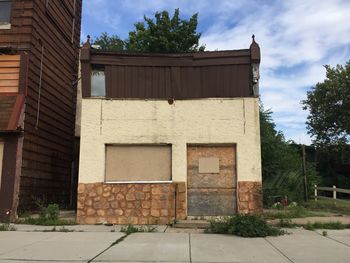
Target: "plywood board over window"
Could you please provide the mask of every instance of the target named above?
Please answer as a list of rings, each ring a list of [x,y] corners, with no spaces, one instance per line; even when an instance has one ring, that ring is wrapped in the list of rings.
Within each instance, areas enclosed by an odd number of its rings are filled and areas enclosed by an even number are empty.
[[[171,181],[171,145],[106,145],[106,174],[105,178],[106,182],[120,182],[135,181],[139,182],[148,181]]]

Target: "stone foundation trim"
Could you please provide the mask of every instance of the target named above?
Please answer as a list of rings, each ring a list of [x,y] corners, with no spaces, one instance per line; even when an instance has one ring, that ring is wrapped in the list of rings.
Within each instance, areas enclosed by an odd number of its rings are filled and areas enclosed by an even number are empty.
[[[260,213],[263,211],[262,192],[262,184],[261,182],[239,181],[238,184],[238,212],[243,214],[250,213]]]
[[[82,224],[96,224],[100,223],[121,224],[138,224],[142,225],[153,224],[171,224],[177,219],[185,219],[187,214],[186,195],[186,182],[158,183],[139,183],[92,183],[86,184],[80,183],[78,187],[77,218],[77,223]]]

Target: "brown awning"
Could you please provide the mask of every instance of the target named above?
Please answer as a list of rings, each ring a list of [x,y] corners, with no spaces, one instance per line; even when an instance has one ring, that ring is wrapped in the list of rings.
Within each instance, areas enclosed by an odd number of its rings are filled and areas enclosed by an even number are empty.
[[[19,120],[23,106],[24,102],[24,95],[20,94],[0,94],[0,131],[16,131],[20,125]]]

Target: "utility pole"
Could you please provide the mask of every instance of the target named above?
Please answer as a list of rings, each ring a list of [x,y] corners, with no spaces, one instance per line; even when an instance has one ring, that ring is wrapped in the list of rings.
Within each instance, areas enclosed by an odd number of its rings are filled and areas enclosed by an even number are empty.
[[[302,159],[303,173],[304,181],[303,179],[304,183],[304,201],[307,202],[308,200],[308,194],[307,183],[306,166],[306,161],[305,146],[306,145],[302,144]]]

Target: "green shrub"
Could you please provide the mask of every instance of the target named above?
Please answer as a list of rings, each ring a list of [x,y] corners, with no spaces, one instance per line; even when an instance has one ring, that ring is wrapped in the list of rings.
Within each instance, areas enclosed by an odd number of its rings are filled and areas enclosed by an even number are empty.
[[[206,232],[208,233],[229,234],[236,235],[244,237],[257,237],[276,236],[284,234],[284,231],[269,225],[267,223],[261,216],[255,215],[236,215],[234,216],[228,217],[221,219],[214,220],[210,221],[210,225]]]
[[[46,218],[51,219],[49,220],[53,220],[58,219],[59,213],[59,208],[58,204],[49,204],[46,208],[45,214]]]
[[[39,211],[39,216],[38,218],[30,217],[30,216],[25,218],[25,220],[20,222],[25,224],[40,225],[49,226],[68,225],[73,225],[76,223],[75,222],[71,220],[67,220],[59,219],[59,205],[57,204],[50,204],[46,206],[42,203],[44,202],[36,201]]]

